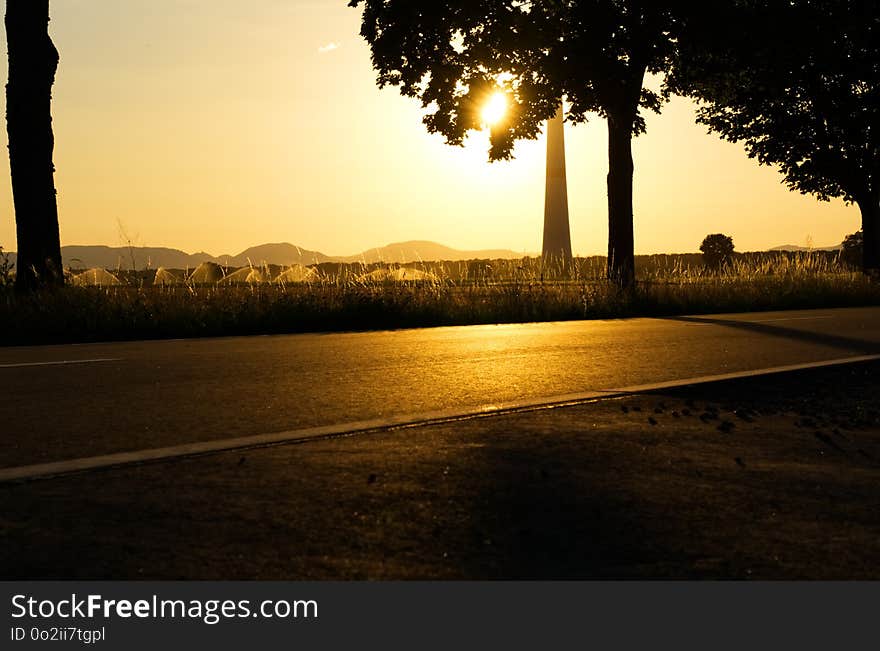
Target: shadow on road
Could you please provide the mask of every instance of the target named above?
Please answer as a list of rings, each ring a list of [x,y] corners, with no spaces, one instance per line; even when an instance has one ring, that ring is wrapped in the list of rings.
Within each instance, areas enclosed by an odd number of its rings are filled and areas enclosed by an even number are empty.
[[[489,579],[554,580],[627,578],[639,576],[642,569],[648,567],[661,575],[670,568],[672,576],[686,574],[691,560],[664,542],[664,536],[653,528],[656,516],[646,513],[647,505],[624,488],[617,490],[600,481],[592,482],[590,476],[600,477],[601,470],[584,468],[582,464],[567,463],[563,451],[539,445],[522,449],[487,450],[481,461],[473,460],[483,467],[483,490],[470,506],[470,539],[463,547],[472,551],[460,560],[462,576]]]
[[[811,344],[827,346],[850,352],[857,352],[863,354],[875,354],[880,353],[880,342],[874,342],[867,340],[840,335],[808,331],[782,326],[759,322],[740,321],[707,317],[683,316],[663,317],[667,320],[689,323],[715,325],[748,331],[752,333],[791,340],[796,340]]]

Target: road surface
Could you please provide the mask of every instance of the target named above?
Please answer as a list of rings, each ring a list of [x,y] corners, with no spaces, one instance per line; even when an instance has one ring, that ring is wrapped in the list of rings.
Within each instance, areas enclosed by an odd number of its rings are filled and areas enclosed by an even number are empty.
[[[12,348],[0,349],[0,417],[4,434],[0,439],[0,468],[351,422],[576,393],[880,353],[880,308],[843,309],[732,315],[443,328],[367,333],[301,335]]]

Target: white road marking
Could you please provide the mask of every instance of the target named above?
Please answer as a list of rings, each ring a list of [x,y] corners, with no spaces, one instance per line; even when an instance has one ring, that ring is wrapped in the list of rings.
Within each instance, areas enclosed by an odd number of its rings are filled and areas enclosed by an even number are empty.
[[[49,361],[41,362],[19,363],[0,364],[0,369],[53,366],[76,365],[103,363],[122,361],[121,358],[103,358],[99,359],[69,360]]]
[[[510,414],[542,410],[622,397],[647,392],[722,381],[871,361],[880,361],[880,355],[861,356],[697,377],[597,391],[592,391],[472,407],[437,411],[301,429],[277,433],[184,444],[161,448],[119,453],[18,467],[0,469],[0,483],[19,482],[57,477],[102,469],[117,468],[167,460],[188,458],[238,450],[256,449],[282,445],[337,438]]]

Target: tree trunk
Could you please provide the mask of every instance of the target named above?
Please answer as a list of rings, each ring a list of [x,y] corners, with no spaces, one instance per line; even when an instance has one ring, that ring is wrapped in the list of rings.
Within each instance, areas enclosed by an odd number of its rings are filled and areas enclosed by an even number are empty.
[[[5,23],[8,43],[9,77],[7,88],[7,125],[11,174],[17,233],[17,255],[16,288],[24,290],[63,284],[63,278],[53,160],[54,141],[51,112],[51,91],[59,61],[59,55],[48,33],[49,13],[49,0],[7,0]]]
[[[874,278],[880,278],[880,198],[875,196],[858,202],[862,217],[863,243],[863,260],[862,264],[864,273]]]
[[[609,224],[609,237],[607,271],[608,279],[625,289],[631,287],[635,283],[633,218],[633,181],[634,167],[632,153],[632,136],[634,115],[621,112],[614,114],[609,114],[607,118],[609,134],[608,214]]]

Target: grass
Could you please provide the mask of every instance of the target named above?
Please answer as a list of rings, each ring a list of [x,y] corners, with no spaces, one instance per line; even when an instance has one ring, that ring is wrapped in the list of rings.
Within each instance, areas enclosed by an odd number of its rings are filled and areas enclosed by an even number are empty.
[[[295,284],[218,287],[187,285],[154,288],[140,276],[132,275],[129,286],[102,288],[71,287],[29,296],[15,294],[8,282],[0,288],[0,339],[7,345],[359,330],[708,313],[880,305],[880,285],[840,265],[832,256],[817,254],[770,254],[762,256],[739,256],[722,272],[711,272],[684,257],[656,256],[643,260],[636,289],[625,293],[600,279],[605,263],[599,258],[580,259],[568,280],[546,280],[536,260],[419,264],[437,279],[423,282],[363,282],[352,267],[322,269],[319,281]]]

